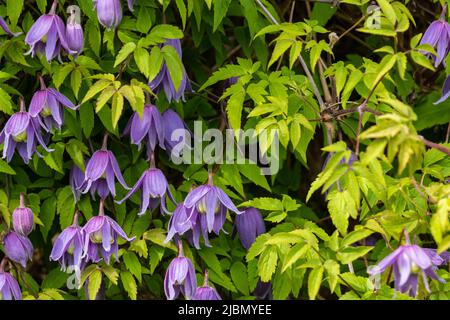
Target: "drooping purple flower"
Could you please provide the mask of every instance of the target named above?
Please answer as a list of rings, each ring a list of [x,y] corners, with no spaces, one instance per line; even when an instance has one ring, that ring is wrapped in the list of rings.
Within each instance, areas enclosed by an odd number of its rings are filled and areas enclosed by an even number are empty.
[[[94,0],[94,6],[97,12],[97,16],[100,24],[104,26],[108,31],[116,29],[121,22],[123,13],[122,12],[122,8],[120,0]]]
[[[75,202],[79,201],[81,196],[81,192],[79,189],[83,183],[84,181],[85,175],[80,168],[76,165],[74,165],[70,171],[69,180],[72,192],[74,195]]]
[[[108,265],[109,263],[111,255],[115,254],[117,262],[118,260],[118,238],[120,237],[128,241],[133,241],[136,237],[129,238],[117,222],[104,214],[104,203],[102,199],[100,203],[99,215],[91,218],[82,229],[84,240],[83,250],[84,252],[82,258],[86,259],[86,262],[91,261],[95,263],[100,261],[102,257]]]
[[[31,209],[25,206],[25,197],[22,192],[20,195],[20,206],[14,210],[12,217],[14,230],[19,234],[23,236],[28,236],[32,232],[34,225],[34,217],[33,213]]]
[[[167,99],[170,103],[173,100],[179,102],[180,100],[184,100],[184,92],[191,92],[192,90],[191,84],[186,72],[186,71],[183,65],[183,75],[181,83],[178,89],[176,89],[168,68],[166,64],[167,63],[163,63],[161,69],[155,78],[149,83],[149,87],[156,93],[159,93],[163,88]],[[164,46],[172,46],[177,52],[181,60],[182,57],[181,43],[179,39],[167,39],[165,43],[160,47],[164,48]]]
[[[450,97],[450,74],[446,79],[442,88],[442,92],[441,97],[439,100],[434,103],[434,105],[437,105],[444,102],[445,101]]]
[[[228,209],[239,215],[244,212],[239,211],[228,196],[218,187],[213,185],[212,179],[212,175],[210,175],[208,184],[198,187],[190,192],[185,199],[184,204],[187,209],[194,208],[194,206],[199,216],[205,216],[206,225],[202,225],[202,228],[206,228],[207,232],[214,232],[218,233],[222,228],[226,218],[226,213]],[[195,217],[192,216],[191,219]]]
[[[167,243],[177,234],[181,236],[190,230],[193,229],[196,222],[190,219],[191,213],[193,209],[186,209],[184,203],[180,203],[175,210],[172,215],[169,221],[168,229],[168,233],[166,238],[165,243]]]
[[[84,181],[79,188],[83,194],[87,193],[92,188],[102,188],[105,186],[94,185],[95,182],[106,180],[106,185],[114,198],[115,194],[115,176],[125,189],[130,189],[125,182],[116,159],[113,153],[107,149],[107,136],[106,134],[103,144],[102,149],[96,151],[88,162],[86,168]],[[103,192],[98,192],[103,199],[106,197]]]
[[[49,13],[42,16],[33,24],[25,38],[25,42],[31,47],[29,52],[26,54],[30,54],[34,57],[36,50],[42,54],[45,54],[47,61],[50,61],[56,57],[60,57],[61,47],[66,50],[67,53],[72,54],[76,54],[69,48],[66,37],[66,29],[63,21],[55,12],[59,1],[55,0]]]
[[[137,112],[131,117],[124,131],[123,135],[130,135],[131,143],[137,145],[140,149],[142,141],[146,144],[148,157],[150,159],[158,143],[162,149],[165,149],[164,141],[165,135],[163,120],[161,115],[157,107],[148,103],[144,108],[142,119]]]
[[[432,261],[432,264],[437,267],[438,266],[442,265],[447,264],[450,262],[450,252],[447,251],[440,254],[438,254],[436,249],[427,248],[423,248],[423,249],[428,256],[429,256]]]
[[[100,178],[92,183],[90,190],[91,197],[95,200],[95,194],[97,194],[100,198],[101,199],[106,199],[110,192],[108,185],[107,180],[103,178]]]
[[[430,24],[430,25],[424,34],[422,40],[421,38],[420,44],[428,44],[435,48],[437,53],[437,56],[427,52],[423,52],[426,56],[431,57],[434,62],[436,69],[445,59],[450,50],[450,25],[444,19],[440,19]]]
[[[217,291],[213,288],[209,286],[208,277],[208,271],[205,271],[204,282],[203,286],[197,288],[192,300],[213,301],[218,300],[222,300],[220,296]]]
[[[66,271],[68,267],[73,269],[77,277],[77,279],[81,279],[81,272],[84,268],[85,263],[82,258],[83,252],[84,239],[82,229],[78,224],[78,213],[75,213],[74,221],[72,225],[64,229],[57,238],[53,246],[50,256],[50,260],[57,261],[60,265],[62,271]]]
[[[68,98],[53,88],[47,88],[42,77],[40,77],[41,86],[41,90],[37,91],[33,96],[30,105],[29,112],[32,117],[39,121],[43,129],[49,132],[55,127],[60,130],[64,120],[64,107],[67,107],[73,110],[79,109]]]
[[[4,242],[4,246],[5,252],[9,259],[20,264],[25,268],[28,260],[32,261],[33,251],[33,247],[31,242],[28,238],[17,233],[13,231],[9,231],[5,236],[3,240]]]
[[[75,56],[77,56],[81,53],[84,48],[84,34],[83,29],[81,25],[81,12],[79,7],[75,5],[72,5],[67,8],[67,11],[70,15],[67,21],[66,30],[66,36],[68,45],[71,50],[75,52]]]
[[[148,208],[152,211],[160,204],[160,209],[162,214],[166,213],[170,214],[166,207],[166,193],[175,205],[176,204],[170,191],[169,185],[162,171],[152,165],[151,168],[147,169],[125,197],[125,198],[117,202],[119,204],[123,203],[127,199],[133,195],[138,189],[141,189],[141,204],[140,211],[137,215],[141,216],[146,212]]]
[[[4,266],[6,262],[5,258],[0,265],[0,300],[22,300],[22,294],[19,286],[16,279],[8,272],[4,272]]]
[[[170,300],[174,300],[178,297],[180,293],[187,299],[191,299],[195,293],[197,287],[195,270],[191,260],[185,257],[183,253],[182,244],[180,240],[179,245],[179,254],[170,264],[166,272],[164,282],[164,289],[166,297]]]
[[[15,33],[11,31],[6,22],[2,16],[0,16],[0,26],[4,31],[6,33],[11,36],[16,37],[22,34],[21,32]]]
[[[168,152],[178,157],[180,156],[184,149],[188,144],[183,145],[182,142],[185,141],[189,141],[191,135],[189,132],[185,123],[178,114],[178,113],[173,110],[169,108],[162,115],[163,126],[165,131],[164,140],[164,144]]]
[[[244,213],[236,216],[235,224],[242,244],[244,248],[248,250],[254,242],[258,236],[266,232],[266,230],[263,218],[260,212],[255,208],[248,208],[244,210]]]
[[[417,294],[418,288],[419,275],[421,275],[427,291],[430,292],[427,276],[438,281],[446,283],[445,281],[437,276],[434,270],[435,270],[436,265],[433,264],[433,260],[426,251],[417,245],[410,244],[408,235],[406,238],[406,244],[400,246],[393,252],[386,257],[370,270],[368,272],[371,276],[380,274],[385,271],[388,267],[392,265],[394,273],[395,290],[403,293],[407,293],[414,298]]]
[[[0,134],[0,143],[4,143],[3,148],[3,158],[10,162],[13,156],[15,149],[17,148],[19,154],[27,165],[35,152],[42,157],[36,150],[37,142],[48,152],[52,152],[53,150],[48,148],[43,140],[40,129],[39,124],[37,119],[31,117],[29,113],[25,111],[25,107],[22,99],[20,111],[12,115],[8,120]]]

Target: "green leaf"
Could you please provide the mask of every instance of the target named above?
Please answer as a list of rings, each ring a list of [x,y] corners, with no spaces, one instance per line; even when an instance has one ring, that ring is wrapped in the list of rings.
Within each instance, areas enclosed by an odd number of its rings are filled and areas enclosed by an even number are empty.
[[[228,99],[227,106],[226,111],[227,109],[227,114],[231,128],[235,130],[241,129],[241,122],[243,106],[245,98],[245,92],[244,88],[240,87],[238,91],[231,95],[232,96]]]
[[[74,66],[72,63],[68,63],[56,69],[56,70],[53,74],[52,80],[57,90],[62,85],[64,81],[70,73],[74,70]]]
[[[16,173],[16,171],[5,161],[1,159],[0,160],[0,172],[5,173],[11,175],[15,175]]]
[[[431,63],[422,53],[415,51],[411,51],[410,53],[412,58],[414,62],[421,66],[426,68],[432,71],[436,70],[435,69],[433,65]]]
[[[239,261],[237,261],[231,266],[230,270],[230,274],[233,281],[236,287],[241,293],[245,295],[249,295],[249,287],[248,280],[247,269],[243,263]]]
[[[133,53],[136,48],[136,44],[132,42],[128,42],[130,43],[126,43],[121,49],[116,57],[114,65],[114,67],[116,67],[123,62]]]
[[[120,118],[122,114],[124,105],[124,100],[123,96],[119,93],[115,93],[113,97],[112,102],[112,110],[111,108],[112,120],[113,128],[117,128],[117,125]]]
[[[74,213],[75,207],[74,195],[73,194],[70,186],[67,186],[61,189],[57,195],[57,212],[60,216],[60,221],[61,229],[64,229],[68,226],[72,224],[73,220]]]
[[[9,115],[12,115],[13,111],[13,106],[12,101],[10,96],[5,90],[0,87],[0,111],[1,111]]]
[[[214,6],[213,27],[213,32],[215,32],[226,15],[228,11],[228,9],[231,3],[231,0],[214,0]]]
[[[258,264],[258,271],[261,278],[261,281],[265,282],[269,282],[272,278],[272,276],[275,272],[278,260],[278,256],[276,247],[274,246],[268,246],[262,253],[259,259]]]
[[[255,198],[241,204],[242,207],[254,207],[258,209],[272,211],[281,211],[283,210],[283,206],[282,202],[278,199],[274,198],[267,198],[269,197],[263,198]]]
[[[324,267],[327,272],[328,276],[328,281],[330,289],[332,293],[335,291],[336,286],[338,282],[338,277],[340,273],[340,266],[336,261],[332,260],[328,260],[324,263]]]
[[[141,265],[137,256],[132,252],[127,251],[122,255],[126,268],[136,277],[139,282],[141,282]]]
[[[7,0],[6,2],[7,10],[7,14],[11,22],[11,26],[16,26],[19,18],[22,12],[24,4],[24,0]]]
[[[97,269],[92,272],[89,277],[88,286],[89,299],[94,301],[100,289],[102,281],[102,273],[101,271]]]
[[[323,276],[324,269],[325,268],[321,266],[316,268],[315,268],[310,271],[308,279],[308,293],[310,300],[315,300],[320,288]]]
[[[382,11],[387,18],[390,22],[391,24],[395,26],[397,19],[395,11],[393,7],[389,2],[388,0],[377,0],[377,2],[379,5]]]
[[[87,146],[85,145],[80,141],[75,139],[71,139],[66,145],[66,149],[74,163],[83,171],[85,170],[85,166],[84,157],[85,155],[89,155],[89,151]]]
[[[180,87],[184,74],[184,68],[182,62],[178,53],[174,47],[170,46],[165,46],[161,51],[164,57],[164,60],[169,71],[170,76],[172,80],[176,91],[178,91]]]
[[[40,230],[45,241],[46,239],[47,241],[47,236],[52,226],[56,211],[56,207],[57,201],[56,197],[51,197],[49,198],[43,201],[43,202],[40,209],[40,214],[39,216],[42,222],[43,222],[43,226],[40,227]]]
[[[136,300],[137,296],[137,285],[135,280],[132,274],[128,271],[122,271],[120,274],[121,281],[124,288],[127,293],[132,300]]]
[[[268,68],[282,56],[294,43],[292,40],[285,39],[281,39],[276,41],[276,44],[273,51],[272,56],[268,64]]]
[[[337,253],[337,257],[342,264],[346,264],[350,263],[359,258],[365,255],[370,251],[374,248],[373,247],[359,246],[357,247],[348,247]]]

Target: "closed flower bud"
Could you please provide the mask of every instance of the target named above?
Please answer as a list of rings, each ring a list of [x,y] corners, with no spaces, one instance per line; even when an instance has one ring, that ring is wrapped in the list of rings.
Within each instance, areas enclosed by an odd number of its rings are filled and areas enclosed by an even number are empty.
[[[5,252],[9,259],[15,262],[20,263],[25,269],[27,261],[32,259],[33,252],[33,248],[32,244],[28,238],[10,230],[3,239]]]
[[[19,234],[23,236],[28,236],[32,232],[34,225],[34,217],[33,213],[31,209],[26,207],[25,206],[24,194],[21,193],[20,198],[20,206],[14,210],[12,218],[13,220],[13,226],[15,231]]]
[[[107,30],[113,30],[117,28],[120,23],[122,19],[122,9],[121,5],[120,0],[94,0],[94,5],[96,9],[98,19],[100,24],[107,28]]]
[[[76,53],[75,55],[79,55],[84,47],[84,35],[83,30],[81,24],[81,19],[80,8],[75,5],[67,7],[67,11],[70,15],[67,21],[66,30],[66,36],[68,45],[70,49]]]

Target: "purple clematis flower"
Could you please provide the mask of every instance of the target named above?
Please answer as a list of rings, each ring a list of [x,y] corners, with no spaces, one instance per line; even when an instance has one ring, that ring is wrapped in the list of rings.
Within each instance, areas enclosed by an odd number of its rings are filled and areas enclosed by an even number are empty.
[[[75,5],[72,5],[67,8],[67,11],[70,15],[67,21],[66,30],[66,36],[68,45],[71,50],[75,52],[75,56],[77,56],[81,53],[84,48],[84,34],[83,29],[81,25],[81,12],[79,7]]]
[[[81,192],[79,189],[83,183],[85,175],[82,171],[78,166],[74,165],[71,170],[70,172],[69,179],[71,188],[74,195],[75,202],[79,201],[81,196]]]
[[[137,214],[140,216],[144,214],[149,206],[152,212],[160,203],[161,214],[166,213],[170,214],[166,207],[165,201],[166,193],[175,205],[176,203],[170,191],[169,185],[163,173],[160,169],[154,167],[152,162],[152,166],[144,172],[138,181],[125,197],[125,198],[117,202],[119,204],[123,203],[127,199],[133,195],[138,189],[142,188],[141,195],[141,205],[140,212]]]
[[[22,294],[19,286],[16,279],[8,272],[4,272],[4,267],[7,261],[4,257],[0,265],[0,298],[3,300],[22,300]]]
[[[266,232],[264,221],[260,212],[255,208],[246,208],[243,214],[236,216],[235,224],[242,244],[244,248],[248,250],[254,242],[258,236]]]
[[[169,222],[168,229],[168,233],[166,239],[164,243],[168,243],[176,234],[180,235],[180,236],[193,229],[195,225],[195,221],[190,220],[191,213],[193,209],[186,209],[184,203],[180,203],[175,210],[172,215]]]
[[[263,282],[260,280],[259,279],[255,289],[253,293],[255,297],[259,300],[271,299],[272,284],[269,282]]]
[[[178,113],[171,109],[167,109],[162,115],[163,124],[165,133],[164,136],[164,144],[167,151],[176,157],[180,157],[185,147],[189,147],[187,141],[191,141],[190,140],[191,135],[185,123],[178,114]]]
[[[38,120],[44,130],[50,132],[54,127],[60,130],[64,120],[64,111],[63,107],[67,107],[73,110],[79,109],[68,98],[53,88],[47,88],[42,77],[40,77],[41,86],[41,90],[37,91],[33,96],[30,104],[29,113],[32,117]]]
[[[424,52],[425,56],[432,57],[435,67],[437,68],[445,59],[450,50],[450,25],[442,17],[441,19],[433,22],[428,28],[421,39],[420,44],[428,44],[435,48],[437,52],[437,56],[435,56],[430,53]]]
[[[57,261],[60,265],[62,271],[66,271],[67,267],[75,269],[69,271],[75,271],[78,280],[81,278],[81,272],[84,268],[85,263],[82,258],[83,254],[83,241],[84,239],[82,229],[78,224],[78,211],[74,217],[74,221],[72,225],[64,229],[57,238],[53,246],[50,256],[50,260]]]
[[[34,217],[33,213],[31,209],[25,206],[25,197],[22,192],[20,195],[20,206],[14,210],[12,217],[14,230],[17,233],[23,236],[28,236],[32,232],[34,225]]]
[[[9,118],[0,134],[0,143],[4,143],[3,148],[3,159],[7,158],[7,162],[10,162],[16,148],[25,163],[28,164],[31,159],[33,154],[36,153],[41,157],[42,157],[36,150],[37,142],[48,152],[52,152],[53,150],[48,148],[43,140],[40,129],[39,124],[37,119],[31,117],[29,113],[25,111],[24,101],[21,99],[20,106],[20,111],[14,114]]]
[[[0,15],[0,26],[4,31],[6,33],[11,36],[16,37],[22,34],[21,32],[17,33],[12,32],[9,28],[5,20]]]
[[[434,105],[437,105],[442,103],[447,100],[450,96],[450,77],[449,75],[446,79],[442,88],[442,92],[441,97],[439,100],[434,103]]]
[[[173,260],[170,264],[166,272],[164,283],[164,289],[167,299],[172,300],[176,299],[180,293],[184,295],[186,299],[190,299],[195,293],[197,287],[195,270],[191,260],[185,257],[183,251],[181,240],[178,245],[179,249],[179,253],[178,257]]]
[[[165,136],[163,120],[161,114],[155,105],[147,104],[144,108],[142,119],[138,113],[134,113],[130,119],[124,131],[123,135],[130,135],[131,143],[137,145],[140,149],[143,139],[146,145],[148,157],[150,159],[158,143],[162,149],[165,149],[164,140]]]
[[[445,283],[445,281],[437,276],[434,270],[436,266],[432,261],[436,262],[425,250],[415,244],[411,245],[409,240],[409,236],[406,234],[406,244],[400,246],[393,252],[386,257],[377,265],[368,272],[371,275],[375,275],[380,274],[385,271],[388,267],[392,265],[394,270],[395,290],[403,293],[407,293],[414,298],[417,295],[419,274],[421,275],[427,291],[430,292],[427,276],[438,281]]]
[[[450,252],[443,252],[440,254],[438,254],[436,249],[427,248],[423,248],[423,249],[428,256],[429,256],[432,261],[433,264],[436,268],[441,265],[448,264],[450,261]]]
[[[33,246],[28,238],[17,233],[13,231],[9,231],[5,236],[3,240],[4,242],[4,246],[5,252],[9,259],[20,264],[25,268],[28,260],[32,261],[33,251]]]
[[[107,134],[105,137],[103,144],[102,149],[95,152],[89,161],[86,167],[84,183],[78,188],[84,194],[93,188],[96,190],[103,199],[107,196],[105,188],[106,186],[113,196],[115,196],[115,176],[125,189],[130,189],[125,182],[122,175],[116,159],[113,153],[107,149]],[[106,181],[106,185],[103,185],[99,185],[100,181]]]
[[[94,6],[97,12],[97,16],[100,24],[104,26],[108,31],[116,29],[121,22],[123,13],[122,12],[122,8],[120,0],[94,0]]]
[[[209,286],[208,279],[208,271],[206,271],[205,274],[204,279],[204,283],[202,287],[198,287],[193,297],[192,296],[192,300],[200,300],[207,301],[212,300],[210,301],[218,300],[222,300],[220,296],[215,289]]]
[[[184,96],[184,92],[192,92],[191,84],[183,65],[183,75],[181,83],[178,89],[176,89],[169,71],[167,65],[163,62],[161,69],[155,78],[149,83],[149,87],[156,93],[159,93],[163,88],[167,99],[170,103],[173,99],[178,102],[181,100],[185,101]],[[165,43],[161,46],[163,51],[164,46],[172,46],[177,52],[181,60],[182,57],[181,43],[179,39],[167,39]]]
[[[214,232],[218,233],[222,228],[226,218],[226,213],[229,209],[237,214],[241,214],[244,212],[239,211],[228,196],[220,188],[213,185],[212,176],[210,173],[208,184],[199,187],[190,192],[185,199],[184,204],[187,209],[195,208],[198,215],[205,217],[206,226],[202,224],[202,228],[206,228],[207,232]]]
[[[104,214],[104,203],[102,199],[100,203],[99,215],[90,219],[82,229],[84,240],[84,244],[83,248],[84,252],[82,258],[86,259],[86,262],[91,261],[95,263],[100,261],[102,257],[108,265],[109,263],[111,255],[115,254],[117,262],[118,260],[118,238],[120,237],[128,241],[133,241],[136,237],[129,238],[120,226],[111,218]]]
[[[27,54],[35,55],[36,51],[40,52],[41,54],[45,54],[47,61],[50,61],[56,57],[60,57],[61,47],[65,49],[70,54],[76,54],[69,47],[66,37],[66,29],[63,21],[55,12],[59,1],[55,0],[49,13],[42,16],[33,24],[25,38],[25,42],[31,47],[29,52]]]

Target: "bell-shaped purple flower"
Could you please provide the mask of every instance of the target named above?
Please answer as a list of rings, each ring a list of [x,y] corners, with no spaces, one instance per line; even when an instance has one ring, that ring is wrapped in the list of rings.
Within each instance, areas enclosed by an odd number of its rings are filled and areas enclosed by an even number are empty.
[[[198,214],[205,217],[206,225],[202,225],[202,229],[206,227],[207,232],[217,232],[221,230],[225,221],[227,210],[230,210],[239,215],[244,212],[239,211],[228,196],[220,188],[213,185],[212,180],[212,175],[210,175],[208,184],[198,187],[189,193],[185,199],[184,204],[187,209],[195,208]]]
[[[84,181],[85,175],[80,168],[76,165],[74,165],[71,170],[69,176],[69,180],[72,192],[74,195],[75,202],[79,201],[81,196],[81,192],[79,189],[83,183]]]
[[[175,201],[170,191],[169,185],[162,171],[152,165],[151,167],[145,171],[134,186],[125,197],[125,198],[117,202],[119,204],[123,203],[127,199],[133,195],[138,189],[141,189],[141,203],[140,212],[137,214],[140,216],[144,214],[148,208],[152,211],[160,204],[161,213],[170,213],[167,209],[165,202],[166,193],[175,205]]]
[[[104,214],[104,202],[100,201],[100,214],[90,219],[82,229],[84,240],[83,250],[84,252],[82,258],[85,258],[87,262],[91,261],[95,263],[100,261],[102,257],[108,265],[109,263],[111,255],[115,254],[117,262],[118,260],[118,238],[120,237],[128,241],[133,241],[136,237],[129,238],[120,226],[111,218]]]
[[[426,289],[429,293],[430,291],[427,276],[438,281],[446,283],[445,281],[437,276],[434,270],[436,266],[433,264],[433,260],[424,249],[416,245],[411,245],[407,236],[406,244],[400,246],[393,252],[386,257],[377,265],[367,272],[372,276],[383,273],[389,266],[393,266],[395,285],[395,290],[403,293],[407,293],[414,298],[417,294],[419,277],[421,275]]]
[[[53,150],[48,148],[43,140],[40,129],[39,124],[37,119],[31,117],[29,113],[25,111],[24,103],[21,99],[21,111],[14,114],[9,118],[0,134],[0,143],[4,143],[3,148],[3,158],[10,162],[13,156],[15,149],[17,149],[24,162],[28,164],[35,152],[42,157],[36,150],[37,142],[48,152],[52,152]]]
[[[33,247],[31,242],[28,238],[17,233],[13,231],[9,231],[5,236],[3,240],[4,242],[4,246],[5,252],[9,259],[20,264],[25,268],[28,260],[32,260],[33,252]]]
[[[184,148],[189,146],[187,144],[183,145],[182,142],[185,141],[185,142],[190,140],[191,135],[185,123],[178,114],[178,113],[171,109],[167,109],[162,115],[163,124],[165,133],[164,136],[164,144],[167,151],[173,154],[178,157],[180,156]]]
[[[84,239],[82,229],[78,224],[78,212],[75,213],[74,222],[71,226],[65,228],[57,238],[53,246],[50,256],[50,260],[57,261],[60,265],[62,271],[66,271],[67,267],[72,268],[76,275],[79,280],[81,276],[81,272],[84,268],[85,263],[82,258],[83,252]]]
[[[204,282],[203,286],[197,288],[192,300],[198,300],[209,301],[222,300],[220,296],[215,289],[209,286],[208,279],[208,271],[205,272]]]
[[[147,104],[144,108],[142,119],[137,112],[131,117],[123,133],[125,135],[130,135],[131,143],[137,145],[140,150],[142,141],[146,144],[148,158],[150,159],[158,143],[162,149],[165,149],[164,141],[165,137],[164,125],[162,117],[156,106],[149,104]]]
[[[0,26],[4,31],[6,33],[11,36],[16,37],[23,33],[20,32],[18,33],[15,33],[11,31],[3,17],[0,16]]]
[[[67,8],[67,11],[70,15],[67,21],[66,28],[66,36],[68,45],[71,50],[75,52],[75,56],[77,56],[81,53],[84,48],[84,34],[83,29],[81,25],[81,12],[79,7],[75,5],[72,5]]]
[[[55,0],[49,13],[42,16],[33,24],[25,38],[25,42],[31,47],[29,52],[27,54],[35,55],[38,50],[41,54],[45,54],[47,61],[50,61],[56,57],[60,57],[61,46],[70,54],[76,54],[69,48],[66,37],[66,29],[63,21],[55,12],[59,1]]]
[[[435,56],[430,53],[425,52],[425,55],[432,58],[434,62],[436,68],[444,61],[446,57],[450,50],[450,25],[443,19],[439,19],[441,20],[434,21],[428,28],[421,39],[420,44],[428,44],[435,48],[438,56]]]
[[[193,209],[187,209],[184,204],[185,203],[180,203],[175,210],[172,215],[169,222],[168,229],[168,233],[166,238],[165,243],[167,243],[176,235],[182,235],[194,228],[196,222],[190,219],[191,217],[191,213]]]
[[[108,31],[116,29],[121,22],[123,13],[122,12],[122,8],[120,0],[94,0],[94,6],[97,12],[97,16],[100,24],[104,26]]]
[[[43,78],[40,76],[41,90],[37,91],[33,96],[30,104],[29,113],[32,117],[38,120],[44,130],[50,132],[54,127],[60,130],[64,120],[64,107],[67,107],[73,110],[79,109],[68,98],[53,88],[46,88]]]
[[[115,176],[125,189],[130,189],[125,182],[116,159],[113,153],[107,149],[107,136],[105,136],[104,142],[101,150],[96,151],[88,162],[86,168],[84,181],[79,188],[83,194],[87,193],[92,188],[102,188],[105,186],[94,185],[95,182],[106,180],[106,185],[114,198],[115,194]],[[101,193],[99,192],[100,195],[105,197],[103,188]]]
[[[450,77],[449,75],[446,79],[442,88],[442,92],[441,97],[439,100],[434,103],[434,105],[437,105],[442,103],[447,100],[450,96]]]
[[[263,218],[260,212],[255,208],[246,208],[243,214],[236,216],[235,224],[242,244],[244,248],[248,250],[254,242],[258,236],[266,232],[266,230]]]
[[[4,272],[4,265],[7,263],[5,258],[0,265],[0,300],[22,300],[22,294],[19,286],[16,279],[8,272]]]
[[[159,93],[163,88],[167,99],[170,103],[173,99],[178,102],[182,99],[184,102],[184,92],[191,92],[192,90],[191,84],[186,72],[186,71],[183,65],[183,75],[181,83],[178,89],[176,89],[168,68],[166,64],[163,62],[161,69],[157,75],[149,84],[149,86],[155,93]],[[165,43],[161,46],[171,46],[176,49],[176,50],[181,60],[182,57],[181,43],[179,39],[167,39]]]
[[[23,236],[28,236],[32,232],[34,225],[34,217],[33,213],[31,209],[25,206],[25,197],[22,192],[20,195],[20,206],[14,210],[12,217],[14,230],[19,234]]]
[[[191,299],[195,293],[197,287],[195,270],[191,260],[183,255],[182,244],[180,240],[179,245],[179,256],[172,261],[167,269],[164,281],[164,289],[166,297],[170,300],[174,300],[178,297],[180,293],[187,299]]]

